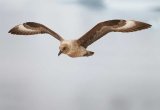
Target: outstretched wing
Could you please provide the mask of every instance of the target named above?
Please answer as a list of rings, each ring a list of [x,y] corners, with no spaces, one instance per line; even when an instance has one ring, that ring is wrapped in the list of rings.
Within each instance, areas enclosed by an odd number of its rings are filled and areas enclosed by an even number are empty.
[[[99,23],[95,26],[89,31],[76,41],[80,44],[78,45],[80,45],[86,48],[91,44],[102,37],[106,34],[110,32],[131,32],[140,30],[149,28],[152,26],[149,24],[137,21],[131,20],[110,20],[108,21],[107,21]]]
[[[43,25],[38,23],[32,22],[28,22],[21,24],[14,27],[9,31],[9,33],[19,35],[27,35],[42,34],[47,33],[51,35],[57,39],[61,41],[63,40],[63,38],[55,32]]]

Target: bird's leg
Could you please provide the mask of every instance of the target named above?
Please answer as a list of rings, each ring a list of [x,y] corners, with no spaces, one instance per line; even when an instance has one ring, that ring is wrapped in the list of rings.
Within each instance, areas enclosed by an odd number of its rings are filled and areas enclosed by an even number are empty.
[[[91,56],[95,53],[91,51],[87,51],[86,54],[83,55],[89,57],[87,56]]]

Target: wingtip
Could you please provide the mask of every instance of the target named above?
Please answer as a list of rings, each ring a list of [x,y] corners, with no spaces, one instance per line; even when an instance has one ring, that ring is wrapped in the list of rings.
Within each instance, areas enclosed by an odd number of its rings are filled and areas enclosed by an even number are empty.
[[[150,24],[148,24],[148,28],[151,28],[153,26]]]
[[[8,33],[12,34],[12,30],[11,28],[8,32]]]
[[[145,23],[144,24],[147,28],[151,28],[153,26],[151,24]]]
[[[152,27],[152,25],[151,24],[147,24],[145,28],[146,29],[148,29]]]
[[[14,34],[15,30],[15,28],[13,28],[9,30],[8,33],[13,34]]]
[[[20,31],[19,33],[17,26],[14,27],[7,32],[14,35],[22,35]]]
[[[135,29],[135,31],[146,29],[151,28],[153,26],[151,24],[142,22],[136,22],[140,25],[136,27],[138,28]]]
[[[151,28],[153,26],[151,24],[145,23],[142,22],[142,26],[144,26],[144,28]]]

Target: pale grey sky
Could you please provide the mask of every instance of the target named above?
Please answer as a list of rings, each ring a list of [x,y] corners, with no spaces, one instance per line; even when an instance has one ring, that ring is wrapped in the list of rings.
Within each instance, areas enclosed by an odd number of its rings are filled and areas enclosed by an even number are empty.
[[[68,0],[19,0],[0,0],[0,6],[1,20],[0,24],[1,28],[0,37],[0,99],[0,110],[70,110],[126,110],[158,110],[160,106],[160,48],[159,26],[160,24],[160,12],[152,10],[150,6],[144,9],[134,7],[132,8],[114,8],[113,6],[119,5],[119,7],[123,7],[123,3],[115,0],[112,2],[108,0],[108,2],[101,0],[105,7],[99,8],[94,5],[84,5],[86,2],[68,2]],[[21,36],[15,36],[8,34],[9,29],[18,24],[29,21],[39,22],[44,24],[66,38],[67,39],[72,39],[80,37],[97,23],[101,21],[109,20],[110,19],[132,19],[147,22],[153,25],[151,29],[133,33],[111,33],[106,36],[89,47],[89,49],[95,52],[94,56],[86,58],[70,58],[64,55],[57,57],[59,42],[49,35]],[[148,3],[143,0],[142,5]],[[149,3],[154,2],[151,0],[147,0]],[[159,5],[155,5],[156,9]]]

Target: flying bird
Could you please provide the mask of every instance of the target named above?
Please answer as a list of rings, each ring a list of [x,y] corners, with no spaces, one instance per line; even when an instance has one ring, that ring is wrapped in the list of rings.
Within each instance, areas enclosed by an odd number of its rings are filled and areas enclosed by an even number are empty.
[[[87,50],[87,47],[105,35],[110,32],[132,32],[141,30],[146,29],[151,27],[151,25],[150,24],[138,21],[130,20],[122,20],[118,19],[116,20],[110,20],[102,22],[99,23],[92,28],[92,29],[87,32],[81,37],[77,39],[71,40],[66,40],[61,36],[55,32],[44,25],[39,23],[31,22],[27,22],[16,26],[12,28],[9,32],[9,33],[19,35],[25,35],[44,34],[49,34],[54,37],[58,40],[60,41],[59,51],[58,56],[63,53],[71,57],[78,57],[91,56],[95,53],[94,52]]]

